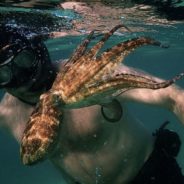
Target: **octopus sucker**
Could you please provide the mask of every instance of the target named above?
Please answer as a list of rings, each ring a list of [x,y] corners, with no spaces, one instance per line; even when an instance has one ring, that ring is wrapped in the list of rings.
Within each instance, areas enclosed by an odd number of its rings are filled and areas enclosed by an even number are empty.
[[[98,104],[108,97],[113,99],[116,95],[113,94],[134,88],[141,88],[158,89],[167,87],[179,80],[184,74],[182,73],[170,80],[158,82],[139,74],[123,73],[124,72],[117,73],[123,59],[136,48],[145,45],[150,45],[161,46],[161,43],[153,39],[146,37],[139,37],[120,43],[105,51],[100,56],[96,56],[104,44],[116,30],[122,27],[126,27],[123,25],[116,25],[110,32],[106,33],[102,39],[95,45],[91,49],[87,50],[87,46],[93,38],[94,32],[91,32],[87,38],[79,45],[74,53],[58,74],[50,90],[40,96],[40,99],[28,122],[22,138],[21,148],[20,150],[23,163],[29,165],[51,157],[57,148],[57,144],[59,140],[60,128],[62,124],[62,119],[63,113],[62,109],[75,107],[79,108],[96,104]]]

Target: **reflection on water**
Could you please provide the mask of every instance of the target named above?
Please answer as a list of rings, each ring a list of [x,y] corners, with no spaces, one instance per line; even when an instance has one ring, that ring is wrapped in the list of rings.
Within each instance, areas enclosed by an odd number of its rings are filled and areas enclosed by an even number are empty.
[[[135,5],[131,3],[125,3],[131,1],[123,1],[125,7],[120,3],[115,4],[110,2],[106,4],[106,1],[99,2],[95,1],[91,4],[90,1],[77,2],[53,1],[33,1],[5,1],[1,5],[8,5],[18,6],[19,8],[13,8],[8,7],[6,8],[0,7],[0,23],[3,22],[20,26],[25,25],[33,28],[38,30],[53,32],[55,36],[78,35],[84,34],[94,30],[102,32],[109,30],[109,28],[114,26],[123,22],[125,24],[131,28],[133,32],[137,31],[141,31],[147,29],[144,25],[161,25],[168,26],[177,23],[177,21],[168,21],[165,17],[160,15],[156,10],[154,6],[139,4]],[[50,4],[52,8],[51,9],[46,5]],[[123,30],[119,32],[122,33],[126,31]],[[40,5],[41,9],[36,8]],[[26,7],[33,7],[31,8],[25,8]],[[47,6],[47,8],[43,8]]]
[[[0,6],[14,6],[28,8],[38,8],[42,9],[49,8],[53,8],[59,4],[57,3],[63,2],[60,0],[3,0],[0,2]]]
[[[83,2],[92,5],[95,3],[100,3],[107,6],[112,7],[129,8],[135,6],[136,4],[140,4],[149,5],[153,6],[157,13],[161,15],[166,17],[171,20],[183,20],[184,18],[184,12],[183,14],[184,8],[184,1],[182,0],[159,0],[161,1],[155,0],[115,0],[117,1],[111,0],[97,0],[99,1],[94,0],[90,1],[91,0],[77,0],[72,2]],[[51,8],[51,9],[65,2],[69,2],[71,1],[65,0],[30,0],[32,1],[24,0],[4,0],[0,2],[0,6],[13,6],[31,8],[37,8],[41,9],[48,8],[46,9]]]
[[[163,78],[170,78],[184,70],[183,58],[184,36],[184,24],[181,22],[169,21],[159,15],[156,14],[153,7],[142,5],[133,6],[124,8],[112,6],[112,7],[101,5],[103,4],[98,3],[88,6],[88,3],[82,4],[81,3],[58,1],[20,1],[1,1],[0,5],[10,5],[26,7],[26,9],[10,9],[2,9],[1,14],[0,21],[6,21],[10,24],[32,26],[34,25],[38,31],[44,27],[43,31],[53,32],[57,36],[68,36],[47,41],[47,44],[52,60],[58,60],[62,58],[68,58],[73,50],[83,37],[82,35],[94,29],[98,31],[105,31],[117,24],[122,22],[129,26],[133,31],[133,33],[123,32],[126,30],[121,30],[107,43],[107,47],[110,47],[117,42],[136,36],[143,35],[151,36],[165,43],[169,43],[171,48],[167,50],[163,50],[159,48],[145,48],[139,49],[128,57],[124,62],[128,65],[139,68],[153,74]],[[19,149],[15,142],[6,134],[0,132],[0,144],[5,146],[0,146],[0,163],[2,163],[0,170],[0,182],[9,184],[13,183],[16,184],[33,184],[31,183],[38,184],[42,183],[47,184],[60,184],[62,179],[59,173],[47,162],[31,168],[27,168],[20,163],[18,150]],[[179,123],[173,115],[157,108],[149,108],[142,105],[135,105],[131,104],[130,109],[141,121],[146,122],[145,126],[152,131],[159,127],[160,124],[166,120],[170,120],[172,122],[168,127],[178,131],[184,143],[184,132]],[[183,157],[184,151],[184,147],[183,145],[178,159],[183,169],[184,169],[184,161]],[[43,9],[38,11],[28,9],[27,7],[41,8]],[[184,86],[184,82],[181,81],[177,84]],[[57,29],[60,25],[63,29]],[[49,8],[53,9],[48,11]],[[36,18],[37,22],[34,21]]]

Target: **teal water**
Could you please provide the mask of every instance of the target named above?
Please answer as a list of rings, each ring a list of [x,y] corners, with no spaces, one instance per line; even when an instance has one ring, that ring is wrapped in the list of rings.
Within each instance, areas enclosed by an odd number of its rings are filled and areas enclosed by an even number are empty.
[[[129,34],[131,33],[120,36],[113,36],[112,39],[107,42],[106,47],[110,47],[116,43],[131,37],[142,35],[150,36],[164,43],[171,46],[167,49],[148,46],[138,49],[127,57],[124,61],[126,65],[140,69],[159,77],[166,79],[170,79],[177,74],[184,71],[184,24],[175,24],[171,26],[147,26],[148,29],[153,31]],[[7,132],[0,130],[0,183],[7,184],[65,184],[60,173],[47,161],[38,165],[30,167],[23,166],[19,157],[19,146]],[[177,159],[184,172],[184,129],[174,115],[167,111],[159,108],[147,106],[133,103],[128,105],[129,110],[141,120],[149,131],[154,132],[164,121],[168,120],[171,122],[168,127],[173,130],[177,131],[179,134],[183,143],[181,150]],[[84,36],[66,36],[68,37],[59,38],[52,40],[46,42],[50,53],[51,59],[54,61],[61,59],[68,58]],[[184,88],[184,79],[176,83],[178,85]]]

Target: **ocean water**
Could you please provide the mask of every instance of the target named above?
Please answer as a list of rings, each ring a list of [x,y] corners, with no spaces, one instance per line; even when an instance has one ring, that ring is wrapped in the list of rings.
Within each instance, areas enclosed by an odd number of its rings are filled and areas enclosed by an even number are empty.
[[[167,24],[157,24],[144,25],[144,23],[136,22],[137,23],[126,22],[131,26],[140,26],[146,30],[142,31],[135,31],[132,33],[118,34],[114,36],[106,43],[105,48],[115,45],[114,44],[132,37],[143,35],[152,37],[160,41],[164,44],[168,44],[170,48],[166,49],[158,47],[147,46],[145,47],[139,48],[129,55],[124,61],[126,65],[140,69],[158,77],[165,79],[169,79],[181,72],[184,72],[184,23],[180,22],[172,23],[171,25]],[[65,184],[65,182],[57,169],[48,161],[42,163],[34,166],[29,167],[22,165],[19,156],[19,146],[13,138],[4,130],[0,130],[0,183],[7,184]],[[173,114],[163,109],[156,107],[152,107],[139,104],[130,103],[128,106],[129,110],[141,121],[142,121],[148,130],[148,131],[153,132],[160,127],[162,123],[169,119],[170,123],[167,127],[178,132],[183,143],[177,159],[183,171],[184,171],[184,128]],[[79,34],[77,35],[69,35],[59,38],[48,40],[45,42],[48,48],[51,58],[53,62],[70,57],[70,56],[74,49],[86,35]],[[176,84],[184,88],[184,79],[177,82]],[[67,16],[69,17],[75,13],[70,12],[71,14]],[[93,43],[97,42],[97,38]],[[2,90],[0,94],[4,94]]]

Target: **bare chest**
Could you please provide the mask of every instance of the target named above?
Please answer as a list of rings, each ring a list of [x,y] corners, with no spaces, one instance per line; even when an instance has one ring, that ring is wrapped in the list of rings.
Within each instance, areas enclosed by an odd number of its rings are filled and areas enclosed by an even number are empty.
[[[145,143],[145,136],[138,136],[139,132],[137,129],[138,134],[135,134],[135,131],[129,127],[129,122],[123,122],[122,123],[123,119],[115,125],[108,125],[107,122],[101,122],[103,126],[91,126],[88,132],[83,132],[81,127],[78,131],[74,131],[75,135],[69,135],[72,132],[67,132],[67,130],[64,131],[69,136],[63,137],[62,136],[60,149],[52,160],[54,164],[58,167],[61,172],[65,173],[66,177],[72,181],[72,182],[77,181],[83,184],[111,184],[109,183],[119,184],[126,183],[135,176],[147,157],[148,151],[147,143]],[[82,131],[82,135],[80,134]]]

